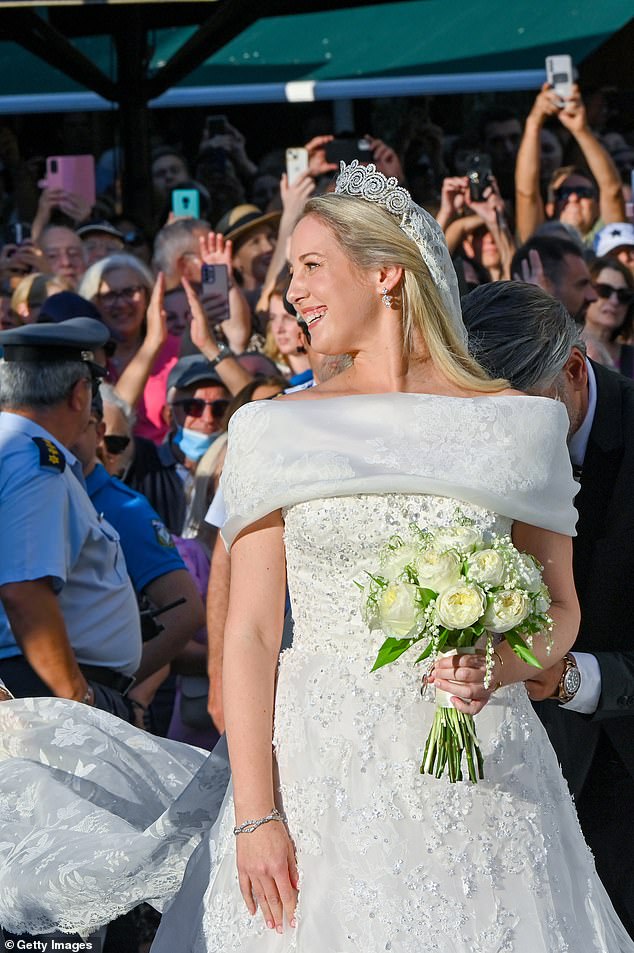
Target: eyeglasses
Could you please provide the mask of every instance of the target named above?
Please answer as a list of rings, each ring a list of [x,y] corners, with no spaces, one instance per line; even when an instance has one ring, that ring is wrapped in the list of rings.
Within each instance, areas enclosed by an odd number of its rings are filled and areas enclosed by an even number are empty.
[[[230,402],[228,399],[218,399],[211,401],[207,401],[200,398],[184,398],[172,402],[172,406],[178,406],[182,407],[186,415],[195,418],[201,418],[207,406],[211,408],[213,418],[219,418],[223,417]]]
[[[578,199],[592,199],[596,198],[596,190],[591,186],[566,186],[559,188],[554,191],[554,197],[557,202],[564,203],[568,201],[572,195],[576,195]]]
[[[612,295],[616,295],[618,303],[622,305],[627,305],[631,303],[634,298],[634,292],[626,288],[617,288],[605,283],[598,283],[593,286],[600,299],[609,299]]]
[[[110,434],[109,435],[105,435],[103,439],[106,450],[109,454],[116,455],[123,453],[130,443],[130,436]]]
[[[117,291],[113,290],[96,295],[104,306],[109,308],[115,305],[120,299],[130,303],[134,301],[146,289],[141,285],[135,285]]]

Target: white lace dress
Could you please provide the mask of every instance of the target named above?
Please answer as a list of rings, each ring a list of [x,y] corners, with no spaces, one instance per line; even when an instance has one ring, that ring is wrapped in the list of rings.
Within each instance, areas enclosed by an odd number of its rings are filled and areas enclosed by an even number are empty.
[[[452,520],[457,507],[485,530],[508,533],[514,518],[570,535],[574,529],[573,484],[565,446],[567,419],[562,405],[534,397],[454,399],[416,395],[380,395],[327,400],[251,404],[233,418],[223,484],[229,515],[225,530],[228,540],[263,514],[282,507],[295,630],[293,647],[281,656],[276,698],[274,742],[280,780],[279,799],[296,846],[301,880],[297,928],[278,936],[246,913],[237,883],[231,788],[213,827],[220,778],[214,765],[197,752],[153,739],[81,706],[55,701],[0,704],[0,758],[11,759],[0,765],[0,922],[13,929],[91,929],[143,898],[170,899],[152,953],[316,953],[421,953],[633,953],[634,946],[619,923],[597,875],[553,752],[521,684],[501,689],[476,719],[487,779],[475,785],[419,775],[418,766],[435,705],[420,698],[420,678],[407,656],[374,674],[369,671],[383,636],[368,632],[360,617],[361,595],[354,583],[376,564],[377,551],[387,538],[413,522],[431,527]]]

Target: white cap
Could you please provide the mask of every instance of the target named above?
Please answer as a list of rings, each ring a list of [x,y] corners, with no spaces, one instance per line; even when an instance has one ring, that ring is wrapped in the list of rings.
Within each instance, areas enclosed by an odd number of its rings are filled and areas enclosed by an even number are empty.
[[[594,244],[594,251],[598,257],[602,257],[616,248],[623,246],[634,246],[634,225],[630,223],[618,222],[606,226],[597,233]]]

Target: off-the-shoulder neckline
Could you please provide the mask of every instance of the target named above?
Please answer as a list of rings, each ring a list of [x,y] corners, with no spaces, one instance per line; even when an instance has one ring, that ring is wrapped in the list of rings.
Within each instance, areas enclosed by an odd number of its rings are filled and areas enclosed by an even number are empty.
[[[561,403],[553,398],[536,395],[520,394],[507,395],[497,394],[484,394],[477,396],[463,396],[418,392],[397,392],[383,392],[359,394],[335,395],[331,397],[320,397],[316,398],[283,400],[284,394],[280,395],[280,399],[275,399],[267,401],[256,401],[251,403],[259,404],[263,403],[269,406],[314,405],[335,401],[358,400],[365,400],[377,398],[433,398],[461,402],[490,401],[534,401],[547,402],[551,404]]]

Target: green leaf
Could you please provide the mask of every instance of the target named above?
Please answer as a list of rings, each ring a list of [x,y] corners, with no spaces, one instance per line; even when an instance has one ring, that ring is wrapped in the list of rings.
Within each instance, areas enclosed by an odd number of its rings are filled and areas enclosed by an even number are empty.
[[[434,591],[430,589],[426,588],[418,587],[418,603],[423,609],[427,607],[431,602],[437,598],[438,594]]]
[[[398,658],[412,645],[414,640],[408,638],[402,639],[388,638],[383,644],[379,651],[375,662],[371,670],[373,672],[377,670],[381,667],[394,661]]]
[[[365,572],[370,578],[373,582],[381,588],[385,588],[388,586],[388,582],[385,578],[381,576],[375,575],[367,571]]]
[[[511,629],[505,635],[505,639],[511,646],[516,655],[524,662],[537,668],[543,669],[543,667],[536,657],[521,637]]]
[[[432,651],[432,644],[433,643],[429,642],[422,654],[415,660],[414,664],[417,664],[429,657]]]
[[[355,587],[356,585],[358,589],[362,591],[365,591],[365,587],[362,584],[355,580],[353,580]]]

